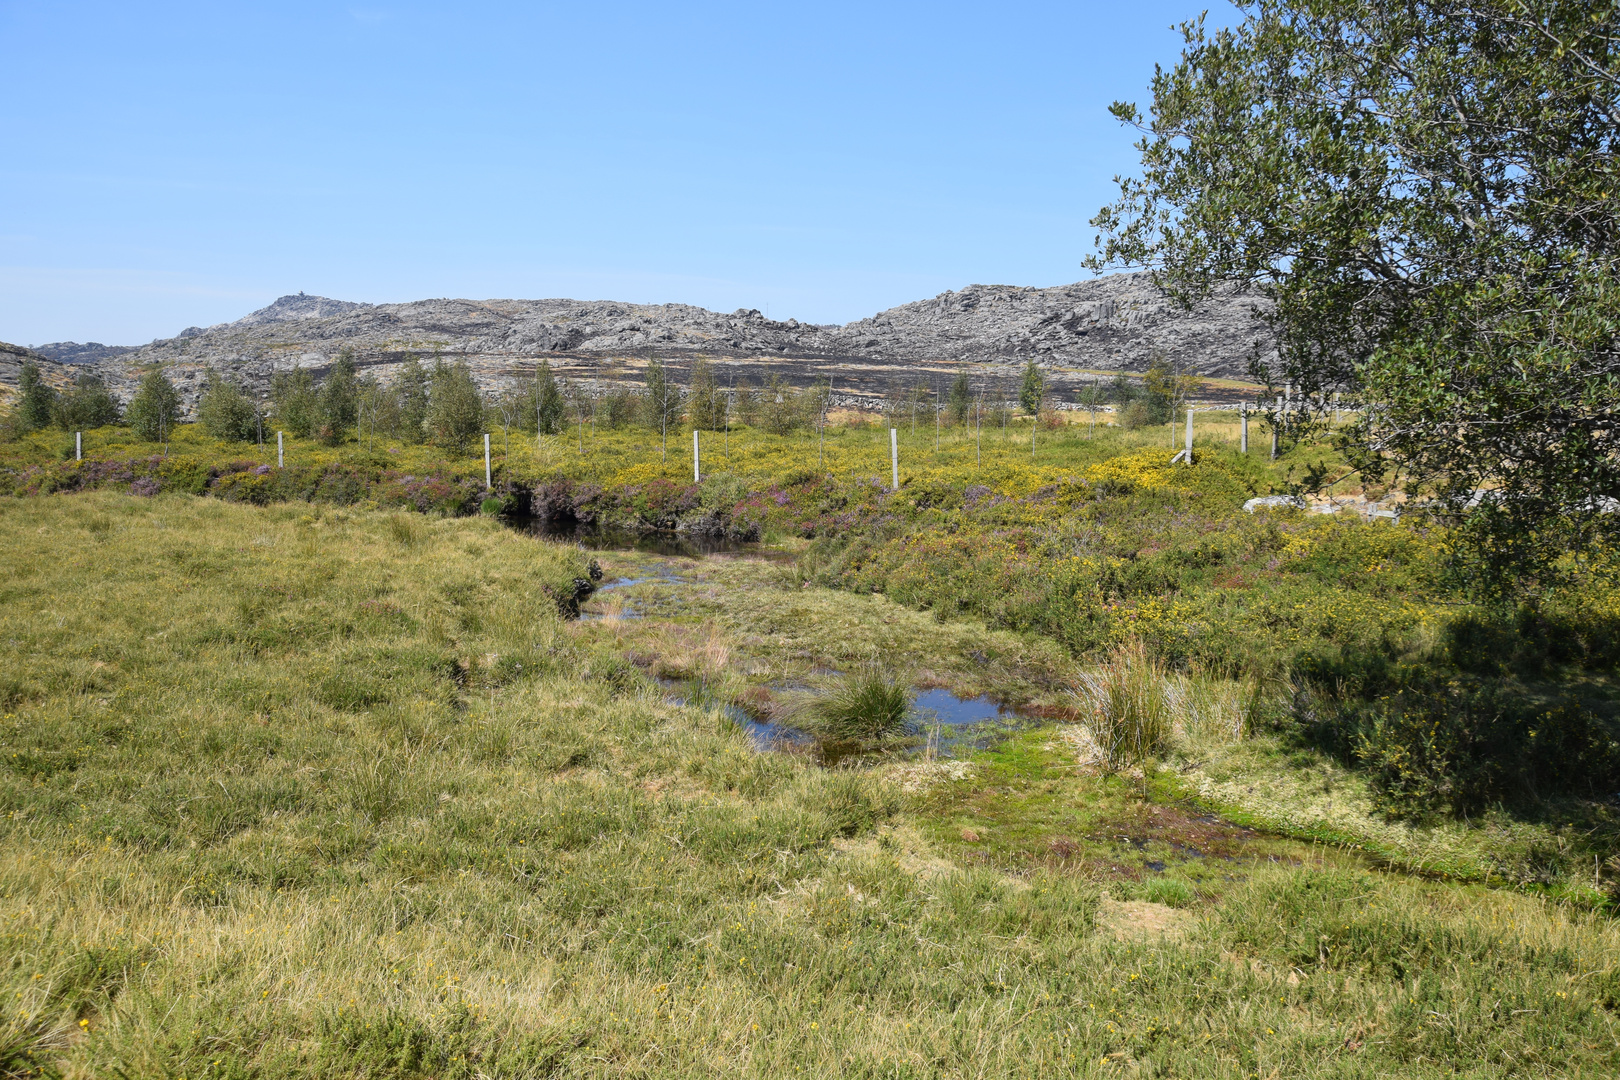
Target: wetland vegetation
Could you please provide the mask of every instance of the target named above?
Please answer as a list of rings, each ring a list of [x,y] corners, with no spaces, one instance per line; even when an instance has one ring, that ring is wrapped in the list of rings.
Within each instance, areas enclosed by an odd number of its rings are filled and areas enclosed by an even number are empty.
[[[1521,610],[1472,601],[1448,575],[1444,530],[1421,523],[1239,509],[1334,452],[1328,442],[1292,447],[1279,464],[1235,453],[1235,424],[1201,426],[1198,464],[1172,470],[1165,429],[1050,428],[1008,434],[957,427],[907,443],[902,490],[884,491],[887,432],[856,425],[821,431],[715,433],[714,472],[691,484],[690,463],[636,429],[563,434],[496,455],[500,510],[553,508],[632,528],[697,523],[751,539],[710,556],[549,542],[480,512],[483,463],[419,446],[289,440],[289,478],[257,449],[176,428],[165,453],[116,428],[89,433],[85,463],[58,461],[48,432],[6,445],[13,496],[0,503],[4,742],[5,1068],[14,1074],[223,1076],[864,1075],[1610,1075],[1619,1061],[1620,941],[1612,922],[1613,793],[1590,785],[1606,766],[1614,597],[1594,575]],[[938,722],[915,700],[985,702],[978,732]],[[1563,709],[1554,746],[1534,721]]]

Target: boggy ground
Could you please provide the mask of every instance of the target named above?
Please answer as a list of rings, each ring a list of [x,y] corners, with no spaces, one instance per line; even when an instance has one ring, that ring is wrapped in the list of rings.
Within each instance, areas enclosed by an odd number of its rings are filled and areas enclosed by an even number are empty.
[[[1528,896],[1374,870],[1358,854],[1222,823],[1192,803],[1195,770],[1109,777],[1083,766],[1062,725],[1033,726],[962,763],[879,755],[827,770],[806,754],[760,752],[718,706],[726,696],[877,655],[909,663],[920,680],[1059,709],[1063,657],[1051,645],[863,596],[807,587],[788,566],[763,560],[597,555],[609,579],[665,565],[670,580],[600,593],[577,623],[561,619],[555,595],[588,569],[588,556],[483,522],[94,493],[0,503],[0,761],[0,932],[5,943],[0,1065],[8,1075],[243,1077],[656,1076],[1612,1076],[1619,1065],[1620,937],[1608,920]],[[680,706],[652,674],[699,685]],[[618,591],[642,617],[605,607]]]

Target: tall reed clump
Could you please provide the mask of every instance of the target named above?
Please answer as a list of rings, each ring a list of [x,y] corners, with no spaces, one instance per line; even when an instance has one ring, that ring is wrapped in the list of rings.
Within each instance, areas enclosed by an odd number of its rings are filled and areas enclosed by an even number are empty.
[[[891,672],[876,666],[869,666],[843,677],[827,692],[809,699],[802,707],[802,722],[824,740],[837,743],[853,743],[879,739],[899,733],[904,728],[911,703],[912,692],[908,684]]]
[[[1105,661],[1095,669],[1081,674],[1075,694],[1089,718],[1092,734],[1109,769],[1118,769],[1162,755],[1168,746],[1173,727],[1173,715],[1168,688],[1168,673],[1149,655],[1140,640],[1132,640],[1116,646]]]
[[[1258,678],[1236,680],[1214,677],[1205,672],[1184,676],[1170,676],[1166,683],[1165,696],[1174,729],[1190,747],[1223,745],[1243,741],[1256,725],[1259,713],[1265,702],[1266,683]]]

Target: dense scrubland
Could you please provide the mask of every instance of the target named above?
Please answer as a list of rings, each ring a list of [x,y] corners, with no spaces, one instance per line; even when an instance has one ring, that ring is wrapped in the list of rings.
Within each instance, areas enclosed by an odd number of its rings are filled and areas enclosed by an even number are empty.
[[[482,455],[387,439],[288,439],[287,454],[180,425],[155,444],[120,426],[89,431],[82,463],[47,429],[5,444],[3,640],[5,855],[0,891],[9,954],[4,1064],[14,1074],[228,1076],[818,1075],[1611,1075],[1619,1061],[1620,944],[1613,931],[1615,594],[1592,566],[1524,604],[1474,598],[1439,525],[1291,511],[1242,512],[1251,495],[1305,490],[1345,471],[1329,438],[1238,454],[1236,418],[1199,418],[1196,464],[1171,466],[1168,428],[1091,426],[1083,410],[1063,424],[901,426],[902,487],[888,491],[888,426],[860,421],[701,433],[704,479],[692,482],[691,432],[587,425],[521,436],[494,428],[493,493],[484,492]],[[544,542],[504,522],[533,512],[613,529],[702,531],[761,542],[757,554],[693,559]],[[938,752],[914,709],[898,725],[859,725],[928,686],[1016,705],[1023,720]],[[794,724],[819,738],[762,748],[743,718]],[[1326,494],[1375,499],[1386,493],[1349,476]]]

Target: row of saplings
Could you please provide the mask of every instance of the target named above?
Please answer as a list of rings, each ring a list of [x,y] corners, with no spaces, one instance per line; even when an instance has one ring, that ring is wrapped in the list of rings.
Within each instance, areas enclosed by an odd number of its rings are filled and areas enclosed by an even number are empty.
[[[573,424],[620,428],[638,424],[665,437],[686,427],[716,431],[739,424],[780,435],[825,423],[832,388],[825,379],[805,389],[788,386],[777,376],[764,386],[720,386],[713,366],[701,357],[692,364],[685,389],[675,383],[660,361],[648,361],[639,386],[590,380],[557,380],[543,359],[531,379],[518,380],[491,398],[482,393],[465,364],[435,360],[430,367],[409,355],[389,384],[359,373],[352,351],[344,348],[319,383],[307,368],[274,374],[266,401],[249,393],[235,381],[211,370],[195,419],[210,436],[228,441],[262,442],[276,431],[335,445],[351,440],[396,439],[410,444],[429,443],[453,452],[463,452],[483,431],[559,435]],[[8,435],[56,426],[68,432],[124,423],[144,441],[166,441],[184,414],[182,396],[160,367],[148,369],[128,405],[122,408],[101,378],[86,372],[64,393],[47,386],[35,365],[25,364],[19,384],[19,408],[6,418]],[[1120,376],[1109,388],[1094,384],[1085,400],[1093,405],[1114,401],[1126,427],[1163,422],[1191,389],[1160,360],[1139,383]],[[954,423],[1003,422],[1004,405],[997,401],[985,415],[982,390],[963,372],[952,381],[939,412]],[[895,387],[886,405],[891,423],[936,406],[922,384]],[[1032,361],[1024,373],[1018,399],[1027,412],[1039,412],[1046,397],[1043,375]]]
[[[649,361],[639,386],[583,380],[558,380],[543,359],[531,379],[518,380],[497,395],[485,396],[463,362],[426,364],[409,355],[390,383],[359,373],[352,352],[345,348],[319,381],[305,368],[274,374],[266,400],[251,394],[236,381],[211,370],[195,418],[210,436],[226,441],[261,442],[277,431],[335,446],[351,440],[395,439],[410,444],[430,444],[462,453],[484,432],[562,435],[574,424],[619,428],[638,425],[666,436],[687,426],[711,431],[742,424],[779,434],[812,426],[825,415],[830,390],[825,383],[806,389],[793,388],[776,379],[764,387],[720,387],[711,364],[701,358],[691,368],[688,388],[678,386],[658,360]],[[122,407],[101,378],[86,372],[64,393],[45,384],[36,365],[23,365],[18,409],[5,418],[5,435],[14,436],[55,426],[69,432],[123,423],[144,441],[166,441],[184,415],[184,399],[160,366],[146,370],[129,404]]]

